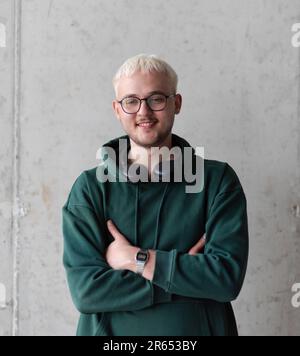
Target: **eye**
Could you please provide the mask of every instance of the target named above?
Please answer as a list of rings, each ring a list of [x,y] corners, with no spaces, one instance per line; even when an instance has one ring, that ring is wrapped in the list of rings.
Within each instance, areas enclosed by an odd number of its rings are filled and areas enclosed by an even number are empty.
[[[148,99],[152,102],[156,104],[163,103],[165,101],[165,97],[160,95],[155,95],[153,96],[152,96]]]
[[[124,99],[123,103],[126,105],[134,105],[138,104],[138,101],[140,101],[136,98],[130,97],[125,99]]]

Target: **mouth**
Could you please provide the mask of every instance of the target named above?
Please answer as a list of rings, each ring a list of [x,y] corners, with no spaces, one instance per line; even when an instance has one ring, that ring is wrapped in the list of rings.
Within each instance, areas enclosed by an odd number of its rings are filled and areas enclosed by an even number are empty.
[[[148,129],[146,128],[151,128],[155,126],[157,122],[155,121],[146,121],[148,122],[143,122],[136,125],[139,127],[144,128]]]

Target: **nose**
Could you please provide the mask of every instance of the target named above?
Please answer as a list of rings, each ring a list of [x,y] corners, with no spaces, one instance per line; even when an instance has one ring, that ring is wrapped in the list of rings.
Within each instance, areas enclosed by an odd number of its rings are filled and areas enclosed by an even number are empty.
[[[152,111],[149,107],[145,99],[141,101],[141,106],[139,111],[138,114],[143,115],[147,113],[152,112]]]

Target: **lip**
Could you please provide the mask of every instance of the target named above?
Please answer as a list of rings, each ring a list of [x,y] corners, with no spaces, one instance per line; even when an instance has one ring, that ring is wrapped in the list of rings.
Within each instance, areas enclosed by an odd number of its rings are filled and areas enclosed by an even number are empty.
[[[146,122],[142,122],[136,125],[139,127],[145,129],[149,129],[155,126],[157,122],[158,121],[144,121]]]

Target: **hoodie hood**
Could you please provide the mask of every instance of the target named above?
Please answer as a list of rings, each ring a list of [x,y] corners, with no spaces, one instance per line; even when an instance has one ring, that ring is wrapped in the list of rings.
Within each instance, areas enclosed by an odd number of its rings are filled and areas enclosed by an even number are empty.
[[[190,151],[189,153],[192,158],[191,163],[191,168],[194,174],[196,165],[195,161],[196,157],[194,148],[184,139],[175,134],[172,134],[172,149],[176,150],[173,152],[180,152],[181,154],[173,160],[163,161],[156,165],[153,169],[151,179],[148,180],[148,170],[144,165],[132,163],[132,165],[128,164],[128,155],[131,148],[130,139],[128,135],[125,135],[112,140],[103,145],[97,154],[97,158],[101,160],[99,167],[102,168],[97,173],[99,181],[104,173],[107,178],[104,177],[104,180],[108,180],[114,182],[126,182],[134,184],[141,182],[150,182],[154,183],[169,182],[175,183],[182,182],[188,183],[185,178],[184,172],[184,168],[186,164],[184,160],[184,148],[188,148]],[[175,172],[181,172],[181,180],[176,179]],[[138,178],[142,177],[147,177],[144,181]]]

